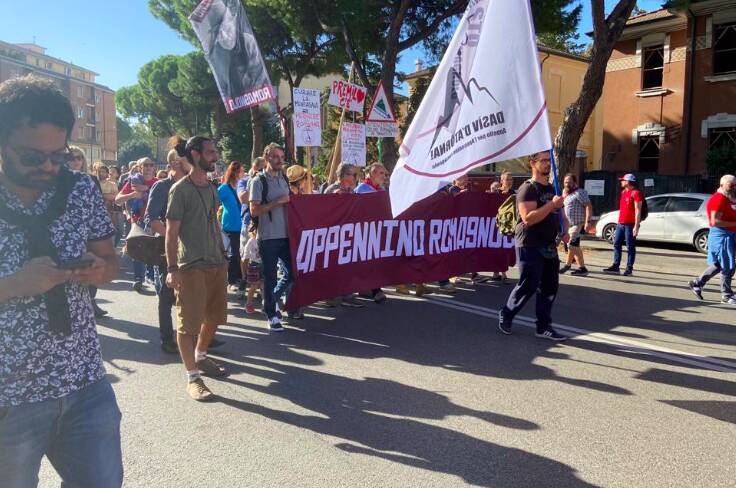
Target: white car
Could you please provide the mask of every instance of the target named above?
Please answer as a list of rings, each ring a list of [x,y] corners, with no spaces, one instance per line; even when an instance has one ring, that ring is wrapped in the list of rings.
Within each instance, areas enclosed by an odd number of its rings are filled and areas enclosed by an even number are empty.
[[[672,193],[647,197],[648,216],[641,224],[637,240],[647,241],[686,243],[694,246],[696,250],[706,254],[709,229],[706,207],[707,202],[711,195],[698,193]],[[612,243],[619,215],[619,211],[614,211],[602,215],[596,225],[596,236]]]

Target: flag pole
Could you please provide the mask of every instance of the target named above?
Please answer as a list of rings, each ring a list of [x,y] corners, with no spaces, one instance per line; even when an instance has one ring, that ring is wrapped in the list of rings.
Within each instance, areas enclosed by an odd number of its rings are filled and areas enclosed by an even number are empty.
[[[550,151],[551,170],[553,177],[553,182],[556,195],[561,195],[558,175],[557,170],[554,147]]]

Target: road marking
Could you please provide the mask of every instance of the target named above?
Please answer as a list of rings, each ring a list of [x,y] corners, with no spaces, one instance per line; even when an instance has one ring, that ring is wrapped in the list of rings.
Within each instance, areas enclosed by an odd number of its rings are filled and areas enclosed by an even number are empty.
[[[558,323],[552,325],[562,334],[580,340],[625,348],[629,351],[663,358],[675,362],[726,373],[736,373],[736,362],[729,361],[677,350],[620,337],[613,334],[602,333]],[[433,296],[416,297],[395,295],[391,294],[395,297],[408,300],[429,302],[441,306],[492,319],[498,319],[498,309],[493,309],[448,298]],[[531,328],[535,326],[535,319],[518,314],[513,323]]]

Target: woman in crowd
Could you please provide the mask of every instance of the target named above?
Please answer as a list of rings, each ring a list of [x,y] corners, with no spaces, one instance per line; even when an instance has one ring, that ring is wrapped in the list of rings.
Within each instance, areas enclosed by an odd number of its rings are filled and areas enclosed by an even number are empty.
[[[113,224],[116,230],[115,245],[118,244],[124,235],[125,219],[122,212],[122,207],[115,204],[113,199],[111,214]],[[109,174],[108,180],[116,186],[116,193],[119,189],[118,182],[121,176],[121,171],[119,166],[108,166]]]
[[[79,171],[87,174],[87,163],[86,156],[83,150],[76,146],[70,146],[69,150],[74,157],[67,164],[68,168],[74,171]],[[99,318],[105,316],[108,312],[100,308],[96,302],[97,287],[93,286],[89,286],[89,291],[93,306],[95,318]],[[98,187],[102,191],[98,177],[92,176]]]
[[[245,172],[241,163],[237,161],[232,161],[228,167],[223,177],[223,182],[218,188],[218,192],[223,208],[221,223],[222,232],[228,237],[229,243],[229,254],[228,283],[233,286],[239,286],[242,278],[240,263],[240,235],[242,227],[241,205],[237,192],[237,187],[238,183],[243,177]]]

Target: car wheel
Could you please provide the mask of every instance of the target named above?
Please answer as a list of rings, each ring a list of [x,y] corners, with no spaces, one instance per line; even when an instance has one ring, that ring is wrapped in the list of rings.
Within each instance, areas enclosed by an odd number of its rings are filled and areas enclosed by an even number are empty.
[[[609,224],[604,227],[604,228],[602,232],[602,238],[612,244],[613,244],[613,242],[617,225],[615,224]]]
[[[704,229],[697,232],[694,237],[693,244],[696,250],[701,253],[706,254],[708,249],[708,241],[709,229]]]

